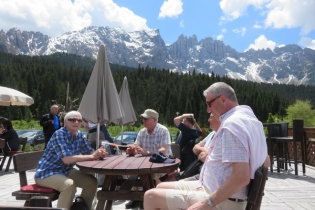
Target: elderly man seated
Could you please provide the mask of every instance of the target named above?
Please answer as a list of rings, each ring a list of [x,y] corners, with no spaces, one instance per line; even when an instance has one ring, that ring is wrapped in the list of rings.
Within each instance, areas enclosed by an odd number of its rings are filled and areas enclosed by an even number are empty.
[[[140,115],[144,126],[145,127],[140,130],[134,143],[134,146],[130,146],[126,151],[128,155],[140,154],[150,156],[158,151],[162,152],[165,156],[169,156],[173,154],[170,148],[171,141],[170,138],[170,134],[167,128],[159,123],[158,124],[158,120],[159,114],[155,110],[151,109],[146,109],[144,113]],[[138,206],[139,202],[135,201],[131,201],[126,204],[126,209],[134,208]],[[158,185],[159,181],[160,182],[159,178],[165,174],[153,174],[153,177]]]
[[[64,123],[65,127],[59,129],[53,134],[38,164],[35,175],[35,181],[37,185],[44,187],[52,188],[60,192],[57,207],[62,208],[70,209],[76,192],[76,187],[82,188],[82,192],[81,195],[90,209],[97,189],[97,180],[93,175],[82,172],[74,168],[75,163],[78,162],[103,158],[107,155],[106,151],[102,148],[95,151],[90,145],[79,130],[82,121],[82,117],[80,113],[76,111],[72,111],[67,113],[64,119]]]

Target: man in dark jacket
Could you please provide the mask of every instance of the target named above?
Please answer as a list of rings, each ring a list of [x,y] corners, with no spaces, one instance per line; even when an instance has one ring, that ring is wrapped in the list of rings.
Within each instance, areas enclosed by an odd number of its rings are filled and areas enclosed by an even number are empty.
[[[45,149],[50,139],[54,132],[60,128],[60,120],[57,114],[58,114],[58,109],[59,109],[58,105],[55,105],[51,106],[51,112],[47,114],[43,115],[40,121],[40,124],[43,128],[43,130],[45,138]]]

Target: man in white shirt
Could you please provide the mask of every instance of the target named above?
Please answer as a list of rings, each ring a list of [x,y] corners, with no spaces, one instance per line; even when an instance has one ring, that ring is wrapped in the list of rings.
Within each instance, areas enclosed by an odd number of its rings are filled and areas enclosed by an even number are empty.
[[[254,177],[254,173],[264,162],[267,156],[267,149],[266,140],[262,124],[255,116],[250,107],[239,105],[233,88],[223,82],[219,82],[213,84],[203,92],[206,99],[207,111],[219,115],[221,124],[210,144],[207,156],[198,181],[182,182],[172,182],[171,189],[165,189],[157,188],[149,190],[145,193],[144,200],[144,209],[148,210],[155,209],[201,209],[205,210],[209,209],[232,210],[245,209],[247,202],[247,194],[248,190],[247,186]]]

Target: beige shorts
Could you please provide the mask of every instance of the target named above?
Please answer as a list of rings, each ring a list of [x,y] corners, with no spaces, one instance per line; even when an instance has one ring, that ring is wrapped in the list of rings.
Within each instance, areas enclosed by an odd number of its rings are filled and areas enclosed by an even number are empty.
[[[183,180],[174,183],[174,189],[167,190],[166,197],[166,202],[169,210],[170,209],[186,209],[190,206],[199,201],[205,200],[209,195],[206,192],[203,187],[197,188],[195,188],[199,185],[199,181],[183,181]]]
[[[197,188],[195,188],[199,185],[200,185],[199,181],[186,181],[182,180],[175,183],[174,184],[174,189],[167,190],[166,195],[166,202],[169,210],[170,209],[186,209],[188,208],[199,201],[205,200],[209,195],[203,187]],[[230,200],[225,200],[213,208],[213,209],[222,210],[242,210],[246,208],[246,202],[241,203],[237,203]]]

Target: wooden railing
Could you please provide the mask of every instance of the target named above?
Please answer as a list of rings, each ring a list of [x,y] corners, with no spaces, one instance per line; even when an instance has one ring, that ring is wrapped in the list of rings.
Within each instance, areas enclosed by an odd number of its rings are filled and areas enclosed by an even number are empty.
[[[305,148],[306,152],[306,164],[309,165],[314,166],[315,168],[315,127],[304,127]],[[289,143],[289,154],[291,159],[293,159],[293,143]],[[301,156],[301,149],[300,142],[297,142],[298,150],[298,159],[302,159]],[[294,128],[290,127],[288,129],[288,136],[292,136],[293,134],[293,129]]]

